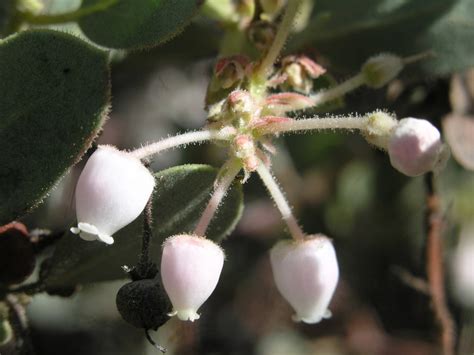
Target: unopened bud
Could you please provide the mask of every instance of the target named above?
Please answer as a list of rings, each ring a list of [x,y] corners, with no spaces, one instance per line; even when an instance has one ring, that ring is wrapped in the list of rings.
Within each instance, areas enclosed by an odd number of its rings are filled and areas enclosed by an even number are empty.
[[[306,323],[318,323],[324,318],[331,316],[328,307],[338,282],[339,272],[335,251],[331,241],[323,235],[313,235],[302,241],[280,241],[270,251],[271,264],[276,285],[281,294],[290,304],[296,312],[293,318],[296,321],[302,321]]]
[[[312,99],[304,95],[296,93],[290,92],[285,92],[283,93],[274,94],[268,96],[265,101],[267,111],[274,115],[280,115],[286,112],[297,110],[309,107],[313,105]]]
[[[111,146],[99,146],[87,162],[79,178],[75,192],[78,228],[71,228],[71,232],[78,234],[85,240],[99,240],[111,245],[114,241],[112,235],[116,232],[130,223],[138,217],[143,210],[152,193],[155,183],[154,177],[140,161],[130,154],[119,150]]]
[[[173,310],[170,316],[176,315],[179,319],[193,321],[199,319],[198,309],[207,300],[214,290],[218,281],[222,270],[224,259],[224,253],[220,247],[210,240],[205,238],[196,236],[183,234],[174,236],[167,239],[163,245],[163,251],[161,263],[161,275],[164,287],[170,299],[173,306]]]
[[[249,58],[243,55],[233,55],[235,56],[226,57],[219,59],[215,67],[215,73],[216,77],[219,81],[221,87],[225,89],[233,86],[237,84],[243,80],[245,76],[246,69],[250,62]]]
[[[283,76],[283,90],[291,89],[308,94],[310,93],[313,87],[313,80],[325,73],[325,69],[306,56],[296,56],[292,55],[287,57],[282,60],[282,68],[277,75]]]
[[[251,121],[253,117],[257,116],[260,109],[256,104],[250,93],[244,90],[235,90],[229,94],[222,108],[223,114],[224,116],[229,118],[233,122],[235,126],[245,126]]]
[[[407,176],[417,176],[429,172],[436,168],[442,151],[442,144],[440,138],[440,132],[429,121],[422,119],[410,118],[406,118],[399,121],[397,125],[394,129],[388,144],[388,151],[392,166]]]
[[[366,62],[362,67],[361,72],[364,76],[366,85],[373,88],[378,88],[382,87],[397,76],[403,68],[404,66],[402,58],[391,54],[384,53],[373,57],[369,58]]]
[[[253,43],[256,48],[262,52],[266,50],[270,47],[274,40],[276,33],[277,29],[274,23],[266,21],[257,21],[252,23],[248,30],[248,37],[251,43]]]
[[[256,170],[260,161],[256,155],[256,147],[253,139],[250,135],[242,134],[237,136],[236,136],[233,142],[233,146],[236,157],[242,160],[246,172],[252,172]]]

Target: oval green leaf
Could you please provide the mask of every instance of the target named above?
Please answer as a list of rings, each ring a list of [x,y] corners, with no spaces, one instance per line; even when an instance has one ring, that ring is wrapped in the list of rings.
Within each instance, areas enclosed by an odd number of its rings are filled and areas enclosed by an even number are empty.
[[[107,57],[105,53],[71,35],[49,30],[35,30],[23,32],[0,41],[0,213],[0,226],[22,215],[40,202],[72,164],[77,162],[89,146],[101,127],[108,107],[110,86]]]
[[[68,233],[58,243],[51,259],[46,279],[46,283],[49,288],[53,288],[125,278],[126,276],[121,267],[125,265],[132,266],[137,263],[141,248],[141,236],[142,216],[131,224],[114,235],[115,243],[109,246],[99,242],[87,242],[72,234]],[[150,251],[151,259],[159,265],[162,241],[169,236],[181,233],[188,233],[192,231],[207,203],[213,188],[213,183],[217,175],[217,169],[204,165],[183,165],[161,171],[156,173],[156,184],[153,209],[154,233],[151,243]],[[220,241],[234,229],[241,216],[243,208],[243,197],[241,185],[236,182],[232,186],[216,215],[210,225],[207,237],[216,241]]]
[[[120,49],[138,49],[156,46],[170,39],[183,30],[197,12],[199,6],[202,1],[198,0],[115,0],[83,0],[81,6],[84,10],[102,3],[111,3],[103,9],[83,17],[78,23],[86,36],[94,42],[105,47]]]

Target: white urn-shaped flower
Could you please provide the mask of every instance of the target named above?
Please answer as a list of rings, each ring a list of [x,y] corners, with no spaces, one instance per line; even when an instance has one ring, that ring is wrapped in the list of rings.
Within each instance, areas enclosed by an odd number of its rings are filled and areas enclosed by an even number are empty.
[[[218,282],[222,270],[225,257],[224,253],[220,247],[209,239],[197,236],[183,234],[170,237],[163,243],[163,252],[161,262],[161,275],[164,288],[168,295],[173,306],[173,310],[171,316],[176,315],[179,319],[194,321],[200,317],[197,311],[213,292]]]
[[[278,242],[270,251],[271,264],[275,282],[278,289],[283,296],[290,304],[297,313],[292,317],[296,321],[302,321],[306,323],[317,323],[324,318],[328,318],[330,314],[328,307],[338,282],[339,272],[335,251],[332,242],[326,237],[322,235],[312,235],[300,241],[286,240]]]
[[[114,241],[112,235],[116,232],[130,223],[138,217],[143,210],[153,191],[155,183],[154,177],[146,167],[139,160],[129,153],[121,151],[111,146],[99,146],[87,162],[80,176],[75,190],[76,210],[78,226],[71,228],[72,233],[79,234],[83,240],[98,240],[111,245]]]

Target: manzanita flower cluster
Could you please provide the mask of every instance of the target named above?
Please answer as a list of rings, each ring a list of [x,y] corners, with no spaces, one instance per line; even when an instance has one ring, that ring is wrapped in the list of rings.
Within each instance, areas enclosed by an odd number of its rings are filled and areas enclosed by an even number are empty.
[[[381,111],[355,116],[298,118],[297,111],[318,106],[338,98],[363,85],[375,88],[382,87],[399,74],[403,67],[416,58],[403,58],[390,54],[381,54],[369,59],[355,76],[336,86],[317,92],[313,91],[312,80],[325,73],[325,69],[306,56],[290,56],[282,59],[279,69],[274,65],[283,45],[298,7],[298,1],[289,1],[279,29],[271,45],[260,60],[255,61],[242,55],[221,58],[217,63],[207,96],[208,120],[204,129],[170,137],[130,152],[120,151],[110,146],[100,146],[89,159],[79,179],[76,190],[76,205],[78,225],[70,230],[85,240],[99,240],[108,244],[114,243],[113,234],[137,218],[142,212],[154,189],[154,177],[140,161],[167,149],[191,143],[211,141],[227,146],[229,157],[217,177],[211,197],[193,232],[172,236],[164,241],[161,262],[161,281],[172,305],[170,316],[176,315],[179,319],[193,321],[199,319],[199,309],[211,295],[218,283],[225,259],[224,252],[220,246],[205,237],[207,229],[229,188],[242,169],[244,174],[243,184],[254,172],[260,177],[280,212],[293,240],[280,240],[269,252],[276,287],[295,311],[294,320],[309,323],[316,323],[330,316],[329,305],[338,283],[339,271],[335,250],[331,240],[322,234],[306,234],[298,223],[286,198],[271,170],[272,157],[278,153],[271,140],[276,136],[287,133],[327,129],[339,129],[358,132],[372,145],[387,152],[392,166],[405,175],[416,176],[437,169],[445,158],[445,149],[438,130],[427,120],[414,118],[397,119],[394,115]]]

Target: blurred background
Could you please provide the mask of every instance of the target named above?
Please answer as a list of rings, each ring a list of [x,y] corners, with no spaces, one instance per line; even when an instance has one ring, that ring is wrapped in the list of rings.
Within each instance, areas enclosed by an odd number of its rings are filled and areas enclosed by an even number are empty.
[[[300,222],[308,233],[324,233],[333,239],[340,266],[340,280],[331,305],[332,318],[313,325],[292,322],[290,307],[279,294],[273,282],[268,251],[278,239],[286,236],[284,225],[258,178],[254,176],[244,185],[245,209],[237,228],[222,244],[228,256],[217,289],[201,309],[201,319],[194,323],[171,320],[152,335],[170,354],[343,355],[431,355],[440,353],[438,324],[433,313],[426,281],[426,185],[423,177],[408,178],[393,169],[386,154],[373,148],[357,133],[326,132],[282,137],[277,140],[278,152],[274,159],[275,173],[293,206]],[[364,113],[384,109],[401,117],[427,118],[440,129],[451,146],[452,156],[445,169],[435,179],[442,205],[444,259],[447,283],[447,302],[456,324],[457,354],[465,355],[474,353],[474,148],[474,70],[465,70],[440,77],[422,75],[405,75],[380,90],[363,88],[349,95],[331,110],[330,114]],[[112,110],[97,143],[115,145],[123,149],[135,148],[174,133],[200,128],[205,122],[204,98],[222,33],[216,24],[199,17],[184,33],[165,45],[149,51],[126,54],[118,51],[112,67]],[[39,295],[34,297],[28,309],[34,343],[39,355],[75,354],[156,354],[157,350],[148,344],[143,332],[122,320],[116,309],[114,296],[126,279],[84,286],[70,297]],[[74,223],[73,190],[80,169],[80,165],[71,171],[42,206],[23,221],[28,227],[64,230]],[[201,163],[219,167],[225,157],[221,148],[209,144],[165,152],[155,159],[152,168],[156,171],[184,163]],[[340,82],[356,72],[331,65],[331,59],[310,46],[307,50],[317,62],[323,62],[334,80]],[[60,11],[56,1],[49,0],[50,11]]]

